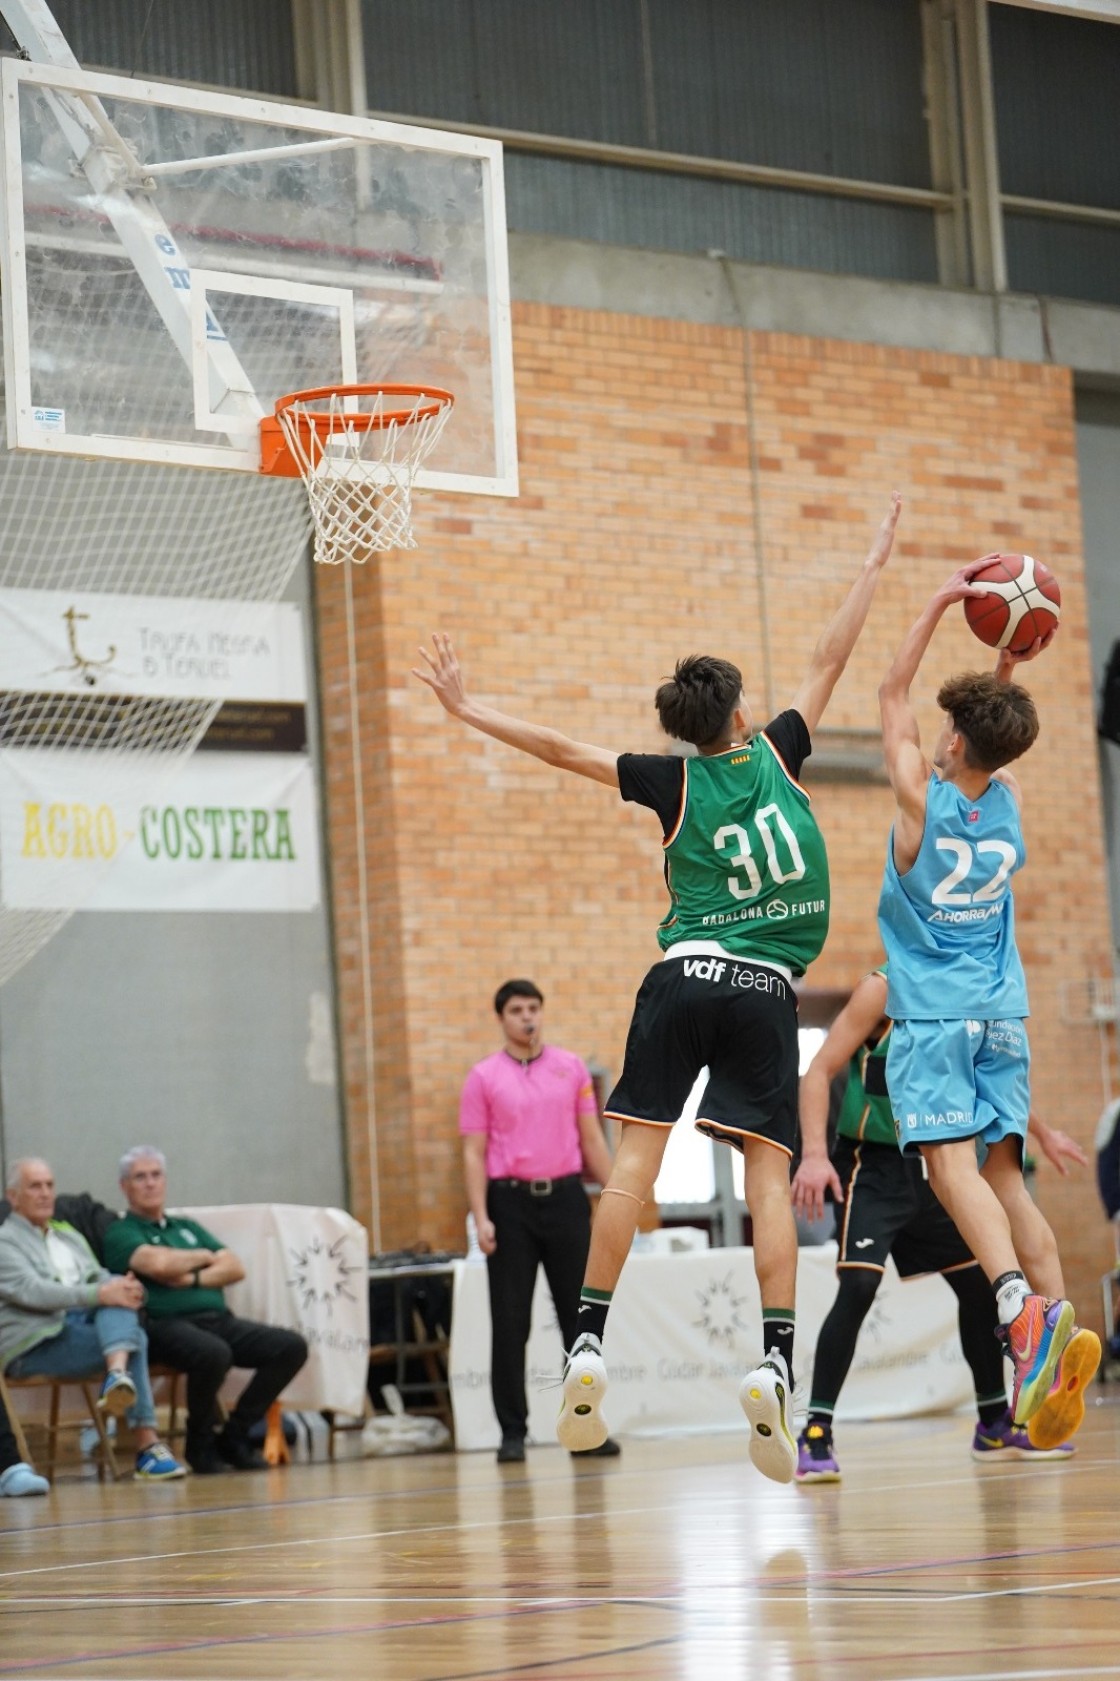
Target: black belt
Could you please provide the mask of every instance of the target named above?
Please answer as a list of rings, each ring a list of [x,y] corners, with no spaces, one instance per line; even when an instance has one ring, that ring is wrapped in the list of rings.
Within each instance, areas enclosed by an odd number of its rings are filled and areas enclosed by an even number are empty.
[[[582,1174],[574,1173],[554,1178],[538,1178],[527,1180],[515,1178],[499,1178],[489,1182],[498,1187],[522,1190],[535,1197],[546,1197],[551,1195],[556,1188],[575,1182],[581,1182]]]

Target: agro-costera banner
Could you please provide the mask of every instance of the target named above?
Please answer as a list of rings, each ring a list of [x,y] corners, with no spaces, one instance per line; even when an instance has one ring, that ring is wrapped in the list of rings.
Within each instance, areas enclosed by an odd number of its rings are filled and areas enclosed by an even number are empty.
[[[312,909],[320,900],[316,780],[307,750],[304,639],[299,609],[291,604],[106,595],[58,591],[0,590],[0,903],[22,909],[266,911]]]

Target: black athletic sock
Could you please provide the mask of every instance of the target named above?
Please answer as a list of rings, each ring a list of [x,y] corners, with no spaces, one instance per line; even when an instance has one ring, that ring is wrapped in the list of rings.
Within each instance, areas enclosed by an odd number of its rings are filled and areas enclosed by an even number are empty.
[[[577,1320],[577,1335],[588,1333],[595,1335],[601,1342],[605,1332],[605,1326],[613,1292],[590,1289],[585,1285],[581,1291]]]
[[[791,1308],[776,1309],[762,1309],[764,1357],[775,1348],[785,1359],[792,1385],[793,1379],[793,1360],[795,1325],[795,1310]]]

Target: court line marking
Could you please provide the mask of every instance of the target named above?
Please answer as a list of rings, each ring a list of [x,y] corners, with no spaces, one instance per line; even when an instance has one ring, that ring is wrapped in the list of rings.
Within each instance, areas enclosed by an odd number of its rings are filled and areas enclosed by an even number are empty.
[[[101,1514],[68,1522],[28,1525],[0,1525],[0,1538],[138,1523],[146,1527],[166,1520],[180,1525],[186,1521],[239,1514],[293,1512],[357,1503],[368,1505],[381,1492],[376,1487],[358,1494],[338,1494],[220,1505],[165,1508],[161,1511]],[[976,1486],[974,1473],[960,1476],[868,1485],[845,1485],[844,1500],[877,1499],[884,1494]],[[1059,1475],[1066,1479],[1085,1473],[1098,1476],[1105,1463],[1115,1469],[1115,1460],[1063,1463],[1062,1470],[1031,1467],[1021,1461],[1004,1466],[998,1477],[980,1472],[986,1482],[1036,1479],[1040,1476]],[[392,1491],[394,1500],[408,1501],[500,1492],[493,1482],[466,1485],[453,1481],[416,1489]],[[744,1494],[773,1490],[774,1485],[760,1478],[758,1487],[751,1481],[735,1492],[719,1491],[709,1497],[709,1509],[720,1506],[729,1511],[739,1511]],[[572,1478],[559,1475],[522,1480],[526,1491],[553,1486],[572,1487]],[[622,1478],[649,1480],[649,1468],[611,1467],[609,1485],[616,1485]],[[726,1471],[725,1460],[683,1467],[678,1474],[691,1483],[697,1470]],[[617,1508],[619,1516],[677,1509],[678,1501],[668,1500],[658,1506]],[[814,1498],[808,1490],[798,1497],[798,1505],[775,1506],[771,1515],[799,1511],[802,1498]],[[502,1522],[552,1521],[558,1514],[546,1514],[544,1518],[509,1519]],[[501,1492],[523,1485],[506,1482]],[[103,1485],[89,1484],[87,1492],[94,1493]]]
[[[1070,1667],[1064,1664],[1056,1668],[1024,1669],[1019,1667],[1009,1670],[960,1673],[952,1674],[944,1670],[938,1671],[936,1675],[918,1676],[908,1673],[905,1681],[1045,1681],[1054,1677],[1063,1678],[1097,1676],[1101,1675],[1116,1677],[1118,1667],[1113,1663],[1109,1665]]]
[[[0,1538],[102,1528],[138,1523],[147,1526],[169,1520],[181,1527],[184,1521],[197,1520],[207,1521],[214,1516],[228,1516],[240,1513],[268,1513],[295,1512],[342,1504],[368,1503],[382,1494],[377,1488],[358,1494],[327,1494],[259,1503],[252,1501],[224,1506],[176,1506],[171,1510],[106,1514],[64,1523],[45,1523],[41,1525],[0,1525]],[[856,1488],[850,1484],[844,1490],[845,1499],[879,1499],[881,1494],[912,1493],[921,1489],[974,1488],[976,1473],[965,1473],[954,1478],[929,1478],[922,1481],[865,1484]],[[1063,1463],[1060,1471],[1052,1466],[1049,1472],[1021,1461],[1006,1466],[993,1476],[991,1467],[984,1481],[1027,1481],[1048,1474],[1070,1478],[1082,1473],[1100,1474],[1104,1465],[1114,1462],[1103,1458],[1098,1461],[1087,1459]],[[467,1490],[461,1483],[439,1483],[427,1488],[395,1489],[385,1497],[400,1501],[420,1499],[438,1499],[449,1494],[493,1492],[493,1484],[481,1481]],[[723,1497],[713,1494],[708,1511],[717,1518],[721,1511],[739,1511],[744,1493],[767,1493],[775,1486],[753,1473],[761,1488],[748,1481],[743,1489]],[[599,1516],[642,1516],[678,1510],[678,1501],[671,1499],[658,1506],[625,1506],[616,1510],[600,1510]],[[558,1473],[522,1479],[526,1489],[573,1485],[569,1474]],[[671,1475],[692,1478],[697,1471],[719,1471],[726,1468],[726,1459],[712,1459],[682,1466]],[[650,1478],[647,1468],[616,1466],[610,1470],[610,1484],[617,1484],[623,1478]],[[74,1570],[85,1565],[50,1565],[39,1570],[0,1570],[0,1580],[56,1570]],[[516,1523],[546,1523],[570,1518],[573,1513],[549,1513],[543,1517],[506,1518],[500,1526]],[[386,1536],[408,1535],[410,1530],[356,1532],[352,1539],[373,1538],[381,1533]],[[141,1558],[121,1557],[90,1561],[98,1565],[141,1562]],[[770,1516],[790,1515],[800,1509],[790,1503],[775,1507]],[[181,1558],[195,1557],[195,1553],[158,1553],[142,1557]],[[309,1541],[290,1540],[282,1545],[309,1545]],[[805,1488],[796,1499],[814,1498]],[[430,1527],[414,1530],[417,1535],[433,1532]],[[259,1543],[263,1549],[282,1543]],[[750,1466],[743,1461],[742,1470],[750,1474]],[[507,1480],[504,1488],[521,1485]],[[331,1540],[346,1540],[347,1536],[331,1536]],[[209,1553],[211,1548],[203,1548],[202,1553]],[[1020,1557],[1015,1552],[1005,1557]],[[585,1476],[577,1481],[590,1481]]]
[[[247,1633],[151,1642],[144,1646],[131,1646],[92,1652],[87,1650],[75,1655],[51,1659],[21,1658],[7,1663],[0,1658],[0,1675],[71,1669],[77,1664],[104,1663],[116,1660],[132,1662],[139,1658],[191,1653],[242,1646],[273,1647],[313,1639],[334,1639],[451,1624],[479,1624],[494,1620],[490,1613],[448,1614],[403,1622],[399,1618],[324,1630],[306,1629]],[[554,1605],[535,1606],[513,1613],[519,1616],[535,1615],[542,1611],[582,1609],[580,1600],[562,1599]],[[623,1652],[679,1643],[683,1634],[673,1634],[618,1648]],[[506,1673],[512,1674],[561,1663],[582,1662],[582,1655],[515,1666]],[[493,1670],[470,1672],[481,1677],[492,1677]],[[612,1656],[615,1648],[608,1648],[604,1654],[591,1654]]]
[[[171,1552],[91,1558],[0,1572],[0,1581],[16,1581],[42,1575],[118,1567],[127,1564],[151,1564],[188,1559],[223,1557],[291,1548],[329,1547],[357,1542],[419,1539],[436,1534],[460,1535],[519,1526],[572,1522],[570,1511],[511,1519],[499,1515],[471,1523],[437,1524],[337,1534],[184,1549]],[[812,1584],[879,1577],[906,1577],[920,1571],[961,1568],[987,1563],[1023,1563],[1115,1549],[1117,1542],[1094,1541],[1066,1546],[948,1556],[869,1565],[854,1570],[799,1574],[789,1585],[807,1590]],[[644,1517],[674,1509],[670,1503],[612,1511],[611,1518]],[[1011,1592],[1007,1590],[977,1590],[976,1594],[948,1597],[966,1598]]]
[[[702,1611],[708,1601],[725,1608],[726,1583],[669,1590],[659,1594],[612,1593],[592,1594],[456,1594],[450,1593],[316,1594],[313,1589],[302,1593],[245,1594],[201,1591],[197,1594],[150,1594],[32,1595],[3,1601],[7,1610],[156,1608],[235,1607],[275,1605],[313,1609],[318,1606],[347,1605],[503,1606],[528,1608],[591,1607],[608,1605]],[[903,1603],[900,1593],[821,1590],[816,1584],[821,1578],[808,1576],[780,1592],[752,1589],[751,1604],[792,1605]],[[932,1591],[922,1595],[922,1603],[929,1606],[1120,1586],[1120,1575],[951,1593]]]
[[[368,1504],[380,1491],[371,1489],[358,1494],[334,1494],[206,1506],[181,1507],[126,1513],[105,1513],[69,1521],[29,1525],[0,1523],[0,1538],[138,1523],[147,1527],[154,1523],[243,1513],[293,1511],[357,1503]],[[900,1483],[844,1484],[844,1500],[877,1499],[883,1494],[975,1486],[976,1474],[988,1481],[1032,1480],[1038,1476],[1057,1475],[1068,1478],[1084,1473],[1098,1475],[1105,1464],[1115,1469],[1115,1461],[1104,1456],[1097,1460],[1078,1459],[1047,1470],[1018,1461],[1004,1465],[996,1476],[990,1461],[986,1472]],[[462,1482],[443,1482],[420,1488],[394,1491],[394,1500],[411,1501],[443,1496],[496,1491],[494,1482],[482,1481],[465,1486]],[[571,1475],[546,1473],[523,1479],[526,1489],[573,1485]],[[728,1470],[727,1459],[692,1462],[676,1473],[689,1480],[698,1472]],[[612,1486],[625,1478],[649,1480],[649,1467],[628,1468],[618,1464],[608,1472]],[[745,1461],[739,1468],[752,1480],[744,1482],[744,1492],[765,1494],[775,1486],[760,1478]],[[728,1509],[737,1508],[743,1491],[724,1497]],[[325,1468],[319,1461],[295,1467],[297,1471]],[[91,1484],[75,1486],[92,1494],[103,1485]],[[677,1509],[674,1502],[658,1508],[640,1508],[644,1511]],[[793,1511],[793,1507],[775,1507],[775,1511]],[[586,1473],[576,1480],[590,1482]],[[519,1484],[507,1481],[506,1489]]]

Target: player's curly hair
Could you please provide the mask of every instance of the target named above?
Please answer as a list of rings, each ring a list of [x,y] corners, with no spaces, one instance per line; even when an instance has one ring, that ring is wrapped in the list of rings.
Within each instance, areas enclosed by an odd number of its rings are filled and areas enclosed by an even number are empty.
[[[1040,725],[1034,701],[1028,692],[1015,683],[1000,682],[991,673],[964,673],[947,680],[938,692],[937,705],[951,718],[954,729],[965,741],[965,762],[971,768],[990,773],[1017,759],[1029,749],[1037,737]]]
[[[700,747],[719,741],[742,694],[743,684],[740,669],[730,662],[713,656],[693,655],[678,661],[672,678],[663,682],[656,692],[655,704],[662,727],[668,735]]]

